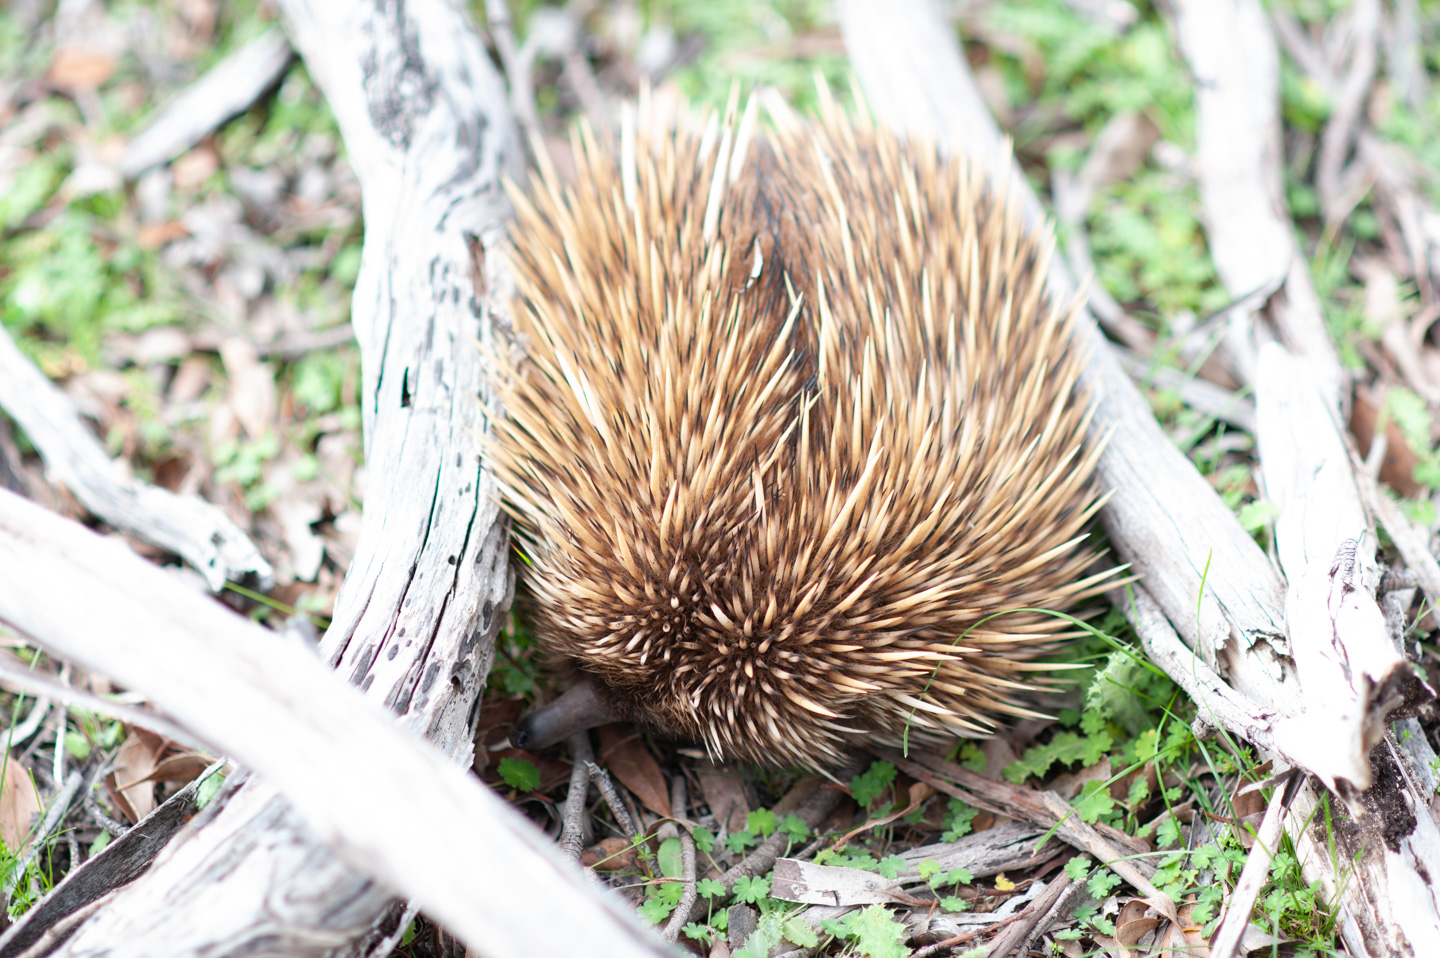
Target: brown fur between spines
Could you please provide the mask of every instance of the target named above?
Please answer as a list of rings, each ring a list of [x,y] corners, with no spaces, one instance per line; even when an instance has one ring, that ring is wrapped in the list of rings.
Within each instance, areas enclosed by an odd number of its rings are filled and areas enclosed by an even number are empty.
[[[577,184],[563,189],[551,170],[514,198],[515,327],[528,342],[529,358],[501,387],[509,418],[498,425],[493,460],[525,539],[541,643],[603,684],[622,709],[664,734],[701,741],[714,754],[773,764],[832,764],[855,738],[896,741],[908,724],[911,740],[986,733],[1002,717],[1031,715],[1032,672],[1070,627],[1052,616],[1009,609],[1067,609],[1113,584],[1112,574],[1086,575],[1096,556],[1080,542],[1099,502],[1092,477],[1100,445],[1086,441],[1091,405],[1078,380],[1084,357],[1072,344],[1075,308],[1057,309],[1043,294],[1050,241],[1036,238],[969,168],[847,116],[823,92],[820,120],[808,121],[773,103],[767,130],[733,103],[723,121],[683,111],[675,130],[628,124],[619,156],[579,135]]]

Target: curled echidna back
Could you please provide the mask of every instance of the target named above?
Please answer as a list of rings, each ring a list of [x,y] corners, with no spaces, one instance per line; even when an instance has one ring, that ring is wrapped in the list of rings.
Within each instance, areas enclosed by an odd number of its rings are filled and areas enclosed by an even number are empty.
[[[613,708],[668,735],[702,741],[712,753],[774,764],[830,764],[853,738],[985,734],[1001,716],[1026,715],[1032,675],[1066,625],[1036,609],[1064,610],[1108,585],[1109,574],[1085,577],[1095,556],[1080,543],[1098,500],[1092,477],[1098,446],[1086,442],[1090,403],[1077,386],[1083,358],[1072,345],[1073,309],[1058,309],[1043,295],[1050,240],[1029,234],[1014,211],[963,164],[844,115],[823,89],[820,120],[806,120],[773,103],[762,126],[755,101],[722,119],[683,111],[676,126],[658,129],[642,99],[638,123],[627,121],[618,157],[579,134],[577,183],[566,188],[549,172],[515,200],[516,325],[529,356],[502,389],[510,419],[499,425],[494,461],[523,537],[537,610],[535,629],[546,649],[596,681]]]

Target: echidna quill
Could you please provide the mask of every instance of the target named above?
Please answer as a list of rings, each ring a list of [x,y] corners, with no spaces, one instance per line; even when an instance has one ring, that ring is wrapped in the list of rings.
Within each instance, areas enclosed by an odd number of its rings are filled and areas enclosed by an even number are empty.
[[[578,182],[565,187],[546,169],[528,196],[516,194],[513,260],[519,290],[513,320],[529,354],[502,389],[509,419],[498,424],[494,464],[520,528],[540,644],[585,679],[558,703],[525,719],[512,741],[538,748],[606,718],[627,718],[667,737],[701,743],[712,755],[774,765],[832,766],[858,743],[984,736],[1004,717],[1029,716],[1037,672],[1068,626],[1038,610],[1063,610],[1113,583],[1110,573],[1086,575],[1096,555],[1082,543],[1099,500],[1092,476],[1099,447],[1086,441],[1091,404],[1078,382],[1084,358],[1071,342],[1076,308],[1054,305],[1043,293],[1051,240],[1029,233],[1002,194],[966,165],[845,114],[822,89],[820,119],[804,120],[777,101],[761,126],[753,98],[738,120],[685,112],[662,128],[645,102],[624,129],[619,155],[577,134]]]

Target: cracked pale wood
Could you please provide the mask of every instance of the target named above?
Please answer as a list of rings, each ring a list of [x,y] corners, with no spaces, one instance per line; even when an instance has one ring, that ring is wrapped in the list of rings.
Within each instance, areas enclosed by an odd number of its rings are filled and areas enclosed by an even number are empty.
[[[362,354],[362,403],[368,480],[362,532],[321,653],[340,673],[463,766],[471,764],[471,723],[514,583],[508,564],[508,531],[478,451],[488,417],[494,413],[481,357],[492,338],[492,302],[503,295],[503,276],[486,267],[477,291],[466,234],[492,238],[510,213],[499,180],[519,172],[521,157],[502,86],[467,16],[446,0],[414,0],[406,4],[295,0],[281,5],[287,31],[337,117],[350,160],[361,182],[366,234],[351,318]],[[389,952],[410,912],[365,873],[335,858],[268,784],[247,783],[202,827],[182,834],[150,870],[83,922],[58,954],[87,954],[92,949],[139,955],[241,955],[261,948],[291,955],[365,955]],[[468,878],[499,893],[520,887],[497,877],[512,863],[491,854],[466,861]],[[390,775],[371,762],[330,783],[336,792],[368,788],[369,777]],[[562,947],[536,923],[534,949]],[[400,805],[376,829],[417,813]]]
[[[594,955],[664,954],[664,949],[620,898],[596,893],[546,835],[454,761],[452,753],[420,739],[377,702],[343,681],[306,647],[262,628],[185,586],[125,548],[8,491],[0,491],[0,582],[0,621],[78,665],[143,693],[218,752],[231,755],[284,793],[284,803],[247,785],[235,790],[230,805],[251,803],[284,834],[315,837],[335,853],[297,873],[276,874],[280,862],[270,856],[271,832],[222,809],[191,835],[241,826],[229,836],[249,853],[213,858],[207,845],[176,839],[147,874],[113,897],[57,951],[75,955],[214,955],[226,943],[247,942],[248,953],[296,954],[285,939],[256,935],[254,930],[284,931],[284,919],[308,922],[317,903],[348,910],[354,927],[368,928],[365,895],[332,902],[334,887],[353,888],[350,868],[418,904],[470,946],[495,956],[573,955],[575,942],[539,932],[558,910],[585,932],[585,952]],[[193,879],[181,899],[146,900],[157,885],[146,879],[177,861]],[[277,912],[254,912],[254,894]]]
[[[1413,671],[1393,642],[1376,595],[1382,571],[1375,557],[1377,542],[1364,511],[1336,415],[1326,398],[1328,387],[1307,363],[1274,342],[1261,346],[1257,368],[1257,448],[1262,466],[1264,495],[1279,509],[1274,528],[1277,555],[1288,580],[1287,611],[1291,650],[1302,691],[1302,711],[1280,727],[1284,750],[1300,765],[1320,777],[1332,790],[1371,787],[1369,753],[1387,731],[1390,714],[1401,705]]]
[[[123,464],[112,459],[66,395],[22,353],[4,329],[0,327],[0,407],[24,430],[43,460],[48,480],[69,490],[87,510],[117,528],[180,556],[202,574],[211,589],[218,592],[228,580],[242,581],[253,575],[264,590],[273,585],[273,570],[247,535],[219,508],[195,496],[184,496],[134,479]]]
[[[1278,88],[1278,54],[1264,9],[1254,0],[1173,0],[1179,45],[1195,78],[1197,142],[1195,164],[1200,185],[1202,215],[1216,269],[1226,287],[1237,298],[1284,282],[1269,311],[1285,343],[1311,359],[1326,379],[1327,395],[1337,404],[1345,378],[1319,310],[1304,260],[1296,245],[1283,187],[1283,155]]]

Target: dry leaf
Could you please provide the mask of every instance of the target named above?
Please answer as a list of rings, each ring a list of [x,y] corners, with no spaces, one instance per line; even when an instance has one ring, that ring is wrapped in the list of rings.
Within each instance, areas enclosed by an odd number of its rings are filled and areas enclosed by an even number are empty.
[[[192,355],[182,361],[171,382],[168,399],[170,403],[178,405],[194,401],[202,396],[209,385],[211,370],[211,362],[206,356]]]
[[[1109,958],[1130,958],[1129,952],[1114,939],[1097,932],[1092,932],[1091,937],[1095,944],[1102,948]]]
[[[229,381],[227,404],[252,440],[260,438],[273,430],[278,407],[274,374],[269,364],[260,361],[254,345],[242,337],[229,337],[220,344],[219,350]]]
[[[710,769],[699,769],[697,773],[702,793],[718,825],[727,836],[745,830],[750,810],[738,773],[732,770]]]
[[[154,770],[143,780],[152,783],[163,782],[187,784],[195,779],[215,760],[211,757],[195,752],[186,752],[167,757],[156,765]],[[126,785],[140,785],[138,781]]]
[[[47,78],[51,85],[63,91],[71,93],[95,90],[113,75],[116,65],[115,58],[107,54],[79,47],[63,47],[57,50],[47,73]]]
[[[837,847],[845,844],[861,833],[889,824],[918,810],[925,801],[935,794],[935,788],[923,782],[914,782],[908,786],[909,804],[885,817],[869,819],[862,825],[846,833],[833,843]]]
[[[581,866],[590,867],[598,871],[620,871],[634,867],[636,862],[636,848],[629,840],[617,837],[609,837],[581,853]]]
[[[288,443],[281,456],[266,467],[266,479],[275,496],[270,505],[271,516],[278,522],[289,555],[290,573],[298,580],[312,582],[317,578],[324,556],[324,540],[314,532],[314,526],[323,519],[329,497],[325,482],[316,478],[303,482],[297,479],[298,466],[303,458],[299,450]]]
[[[627,726],[611,724],[598,729],[600,744],[599,763],[630,790],[646,808],[665,818],[671,817],[671,808],[666,783],[658,765],[641,738]]]
[[[1380,479],[1402,496],[1411,497],[1418,495],[1423,489],[1413,478],[1414,469],[1420,462],[1392,417],[1387,417],[1385,423],[1386,448],[1379,475]],[[1362,456],[1368,456],[1380,417],[1383,400],[1364,385],[1357,385],[1351,415],[1350,428]]]
[[[0,838],[11,852],[18,852],[28,837],[35,819],[42,809],[37,792],[31,777],[20,762],[7,755],[0,776],[4,776],[0,788]]]
[[[207,146],[197,146],[176,159],[172,165],[173,180],[176,191],[187,193],[196,191],[212,176],[220,169],[219,158],[215,151]]]
[[[163,222],[142,225],[137,229],[136,241],[142,249],[152,251],[160,248],[176,240],[184,238],[190,235],[184,225],[177,221],[172,220]]]
[[[1115,920],[1117,942],[1123,947],[1130,948],[1136,947],[1144,937],[1157,929],[1163,919],[1149,915],[1149,904],[1142,899],[1132,899],[1123,906]]]
[[[1169,958],[1173,943],[1173,953],[1190,958],[1209,958],[1209,942],[1194,919],[1192,914],[1196,903],[1190,903],[1180,907],[1181,925],[1172,925],[1171,930],[1166,942],[1166,952],[1161,958]]]
[[[166,744],[157,735],[141,729],[132,729],[116,757],[114,768],[109,777],[117,793],[123,800],[122,809],[135,823],[144,818],[155,807],[153,782],[149,780],[159,763],[159,754]]]

